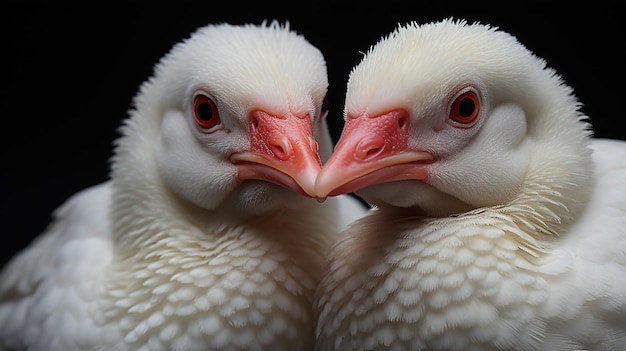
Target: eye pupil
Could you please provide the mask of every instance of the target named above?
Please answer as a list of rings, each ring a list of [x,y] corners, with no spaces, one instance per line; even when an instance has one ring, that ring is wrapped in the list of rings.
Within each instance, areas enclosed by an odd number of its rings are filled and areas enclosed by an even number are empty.
[[[197,112],[198,118],[199,118],[204,121],[210,121],[213,117],[213,110],[211,106],[207,103],[200,103],[197,108]]]
[[[464,98],[460,101],[459,106],[459,114],[463,117],[468,117],[472,115],[475,109],[475,104],[473,99],[469,98]]]

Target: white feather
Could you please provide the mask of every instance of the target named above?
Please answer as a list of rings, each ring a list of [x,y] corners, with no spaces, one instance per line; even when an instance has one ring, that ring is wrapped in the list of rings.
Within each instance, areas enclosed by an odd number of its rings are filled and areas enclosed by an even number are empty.
[[[323,160],[329,156],[332,146],[321,106],[327,89],[326,67],[322,54],[286,25],[275,22],[258,25],[207,25],[173,48],[155,67],[154,76],[142,85],[116,146],[110,181],[79,192],[58,209],[50,226],[32,245],[14,257],[0,275],[0,350],[307,350],[312,347],[313,329],[311,302],[327,250],[336,233],[359,213],[358,202],[349,197],[321,202],[268,182],[256,180],[237,181],[237,168],[229,161],[230,154],[249,148],[248,117],[253,109],[280,114],[295,113],[309,117]],[[193,96],[199,91],[215,99],[222,124],[217,132],[204,132],[196,128],[192,114]]]
[[[556,74],[513,37],[490,26],[449,19],[436,23],[403,25],[373,46],[351,73],[346,98],[346,129],[318,178],[319,192],[340,193],[345,184],[354,182],[357,194],[378,207],[367,217],[356,221],[341,237],[330,256],[327,271],[316,292],[317,350],[626,350],[626,142],[590,138],[589,126],[572,91]],[[428,174],[417,180],[407,178],[387,183],[370,175],[371,183],[337,174],[336,164],[350,170],[347,160],[353,158],[353,167],[384,162],[376,153],[392,152],[393,146],[374,143],[376,130],[363,131],[362,138],[352,137],[359,119],[383,120],[389,111],[406,111],[409,121],[399,121],[395,128],[410,131],[405,145],[394,146],[435,155],[424,163],[412,162]],[[469,86],[477,92],[481,111],[473,124],[461,125],[447,120],[455,93]]]

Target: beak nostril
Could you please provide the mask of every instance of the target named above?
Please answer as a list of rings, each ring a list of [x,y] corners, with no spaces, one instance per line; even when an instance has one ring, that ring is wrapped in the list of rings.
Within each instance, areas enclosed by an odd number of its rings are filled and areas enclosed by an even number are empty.
[[[250,120],[250,124],[253,130],[257,130],[259,126],[260,123],[258,118],[254,116],[252,116]]]
[[[382,150],[382,148],[374,148],[367,150],[365,153],[365,157],[364,159],[372,158],[373,157],[380,153]]]
[[[289,159],[293,153],[293,148],[290,141],[288,137],[282,135],[271,139],[268,146],[272,152],[278,159],[285,160]]]
[[[406,116],[402,116],[398,118],[397,122],[400,129],[404,128],[404,127],[407,123],[408,117]]]
[[[375,157],[381,153],[384,149],[385,143],[384,139],[382,137],[375,135],[362,139],[355,150],[355,157],[360,160],[364,161]]]
[[[317,141],[312,137],[310,137],[309,140],[309,142],[311,149],[317,152],[319,151],[319,145]]]

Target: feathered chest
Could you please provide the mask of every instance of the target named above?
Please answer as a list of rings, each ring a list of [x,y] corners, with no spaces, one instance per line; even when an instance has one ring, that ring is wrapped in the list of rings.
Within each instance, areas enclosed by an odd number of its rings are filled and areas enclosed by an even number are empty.
[[[469,334],[476,343],[511,345],[519,342],[508,330],[534,329],[535,309],[547,300],[546,280],[535,271],[532,262],[534,252],[531,245],[522,239],[519,226],[498,216],[474,215],[439,219],[409,218],[399,219],[379,213],[354,225],[347,234],[336,246],[331,258],[330,270],[320,285],[315,306],[319,309],[318,334],[335,346],[340,345],[354,349],[371,349],[380,344],[412,345],[414,350],[425,346],[447,348],[466,347]]]
[[[235,344],[242,349],[250,349],[251,345],[270,345],[288,350],[297,349],[308,344],[312,337],[312,313],[310,307],[314,290],[319,280],[320,274],[324,240],[300,247],[291,246],[289,240],[282,240],[283,232],[264,233],[269,228],[246,226],[232,227],[224,226],[209,240],[201,234],[170,229],[167,233],[154,232],[152,239],[138,253],[115,264],[107,280],[106,297],[103,304],[104,320],[119,325],[125,344],[136,348],[149,344],[151,349],[168,349],[181,347],[185,349],[217,349]]]

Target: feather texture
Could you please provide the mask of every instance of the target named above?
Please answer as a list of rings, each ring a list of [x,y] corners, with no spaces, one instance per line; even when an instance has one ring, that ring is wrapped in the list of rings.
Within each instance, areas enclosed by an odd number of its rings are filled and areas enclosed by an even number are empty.
[[[0,275],[0,350],[307,350],[312,348],[313,326],[311,304],[327,249],[338,231],[365,209],[354,198],[330,199],[322,204],[308,194],[323,160],[329,156],[332,146],[326,124],[324,100],[328,84],[323,54],[287,25],[272,22],[259,25],[216,24],[203,27],[177,45],[155,66],[154,75],[141,86],[115,147],[110,181],[78,192],[55,212],[54,220],[43,234],[9,262]]]
[[[346,124],[332,156],[318,176],[316,186],[318,196],[354,191],[376,207],[371,214],[350,226],[336,243],[315,297],[317,350],[626,350],[626,142],[591,138],[589,125],[572,91],[553,70],[509,34],[487,25],[449,19],[435,23],[402,25],[371,47],[360,64],[351,71],[346,98]]]

